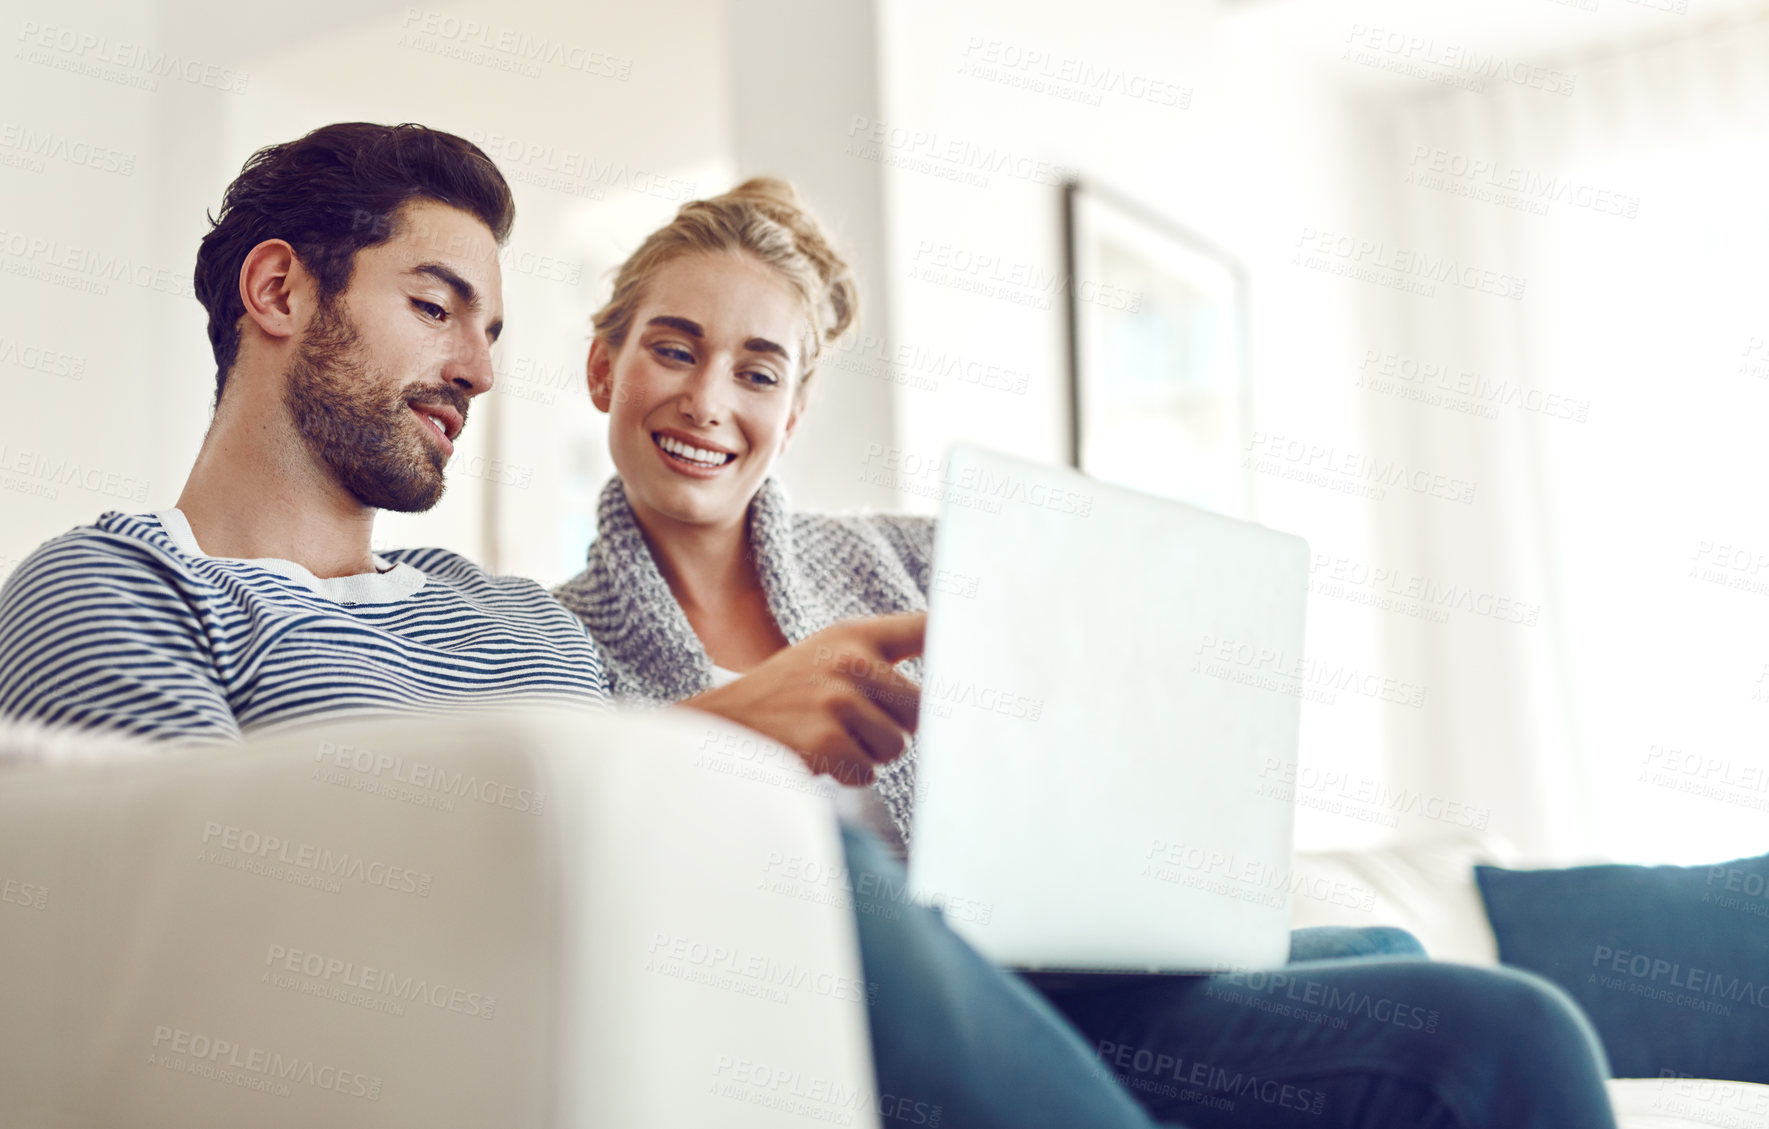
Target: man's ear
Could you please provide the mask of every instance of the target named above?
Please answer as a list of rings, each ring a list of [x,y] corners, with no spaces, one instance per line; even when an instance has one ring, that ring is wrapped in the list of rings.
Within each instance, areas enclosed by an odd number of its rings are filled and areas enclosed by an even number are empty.
[[[239,290],[246,317],[266,336],[277,339],[292,338],[298,327],[295,306],[299,304],[298,290],[311,285],[312,280],[300,263],[291,245],[279,238],[258,243],[246,256],[240,269]]]
[[[594,405],[603,413],[609,413],[613,400],[613,378],[612,374],[613,354],[601,337],[592,338],[586,366],[586,375],[590,397]]]

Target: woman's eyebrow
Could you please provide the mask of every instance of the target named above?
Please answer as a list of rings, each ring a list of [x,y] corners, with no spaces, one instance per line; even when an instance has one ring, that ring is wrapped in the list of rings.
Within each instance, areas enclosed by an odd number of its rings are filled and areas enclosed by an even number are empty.
[[[659,315],[648,320],[647,325],[657,325],[676,329],[698,339],[704,338],[704,331],[700,324],[689,319],[670,315]]]
[[[647,320],[646,326],[661,326],[675,329],[697,339],[704,339],[704,329],[699,323],[687,318],[671,315],[658,315]],[[744,343],[745,350],[756,353],[776,355],[787,361],[792,360],[792,355],[786,347],[769,339],[757,336],[747,339]]]

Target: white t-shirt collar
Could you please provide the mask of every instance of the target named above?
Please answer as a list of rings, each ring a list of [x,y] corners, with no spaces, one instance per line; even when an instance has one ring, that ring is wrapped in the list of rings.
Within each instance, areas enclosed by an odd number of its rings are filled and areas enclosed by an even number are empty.
[[[334,578],[320,578],[298,563],[277,558],[240,559],[236,558],[212,558],[199,547],[186,516],[176,507],[153,513],[179,552],[193,558],[231,561],[253,565],[295,581],[321,597],[343,604],[376,604],[397,602],[422,589],[426,579],[424,573],[408,564],[391,562],[377,554],[370,558],[378,571]]]

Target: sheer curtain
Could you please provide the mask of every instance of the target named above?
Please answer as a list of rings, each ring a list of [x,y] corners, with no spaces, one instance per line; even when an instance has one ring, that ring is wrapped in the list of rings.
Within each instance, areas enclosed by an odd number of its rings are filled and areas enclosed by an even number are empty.
[[[1372,423],[1422,462],[1449,467],[1480,485],[1471,506],[1421,506],[1380,530],[1382,550],[1403,569],[1474,594],[1446,624],[1387,616],[1386,646],[1434,687],[1434,701],[1391,730],[1399,774],[1415,785],[1492,812],[1491,825],[1533,858],[1701,862],[1762,852],[1769,826],[1769,18],[1727,21],[1557,65],[1579,77],[1571,97],[1519,87],[1421,97],[1388,112],[1380,127],[1390,157],[1383,235],[1397,245],[1526,280],[1519,300],[1450,287],[1429,300],[1397,292],[1370,300],[1368,332],[1376,344],[1414,362],[1414,377],[1367,399]]]

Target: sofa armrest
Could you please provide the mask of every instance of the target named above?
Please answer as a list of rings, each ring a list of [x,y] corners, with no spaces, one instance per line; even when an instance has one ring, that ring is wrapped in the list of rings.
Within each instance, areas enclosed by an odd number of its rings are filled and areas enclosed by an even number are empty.
[[[238,748],[51,763],[0,771],[0,958],[9,997],[0,1019],[0,1124],[169,1127],[264,1125],[773,1126],[790,1105],[841,1107],[849,1124],[877,1124],[862,977],[845,885],[782,883],[783,873],[842,875],[836,824],[796,759],[745,730],[688,710],[637,715],[551,711],[339,722],[255,739]]]

